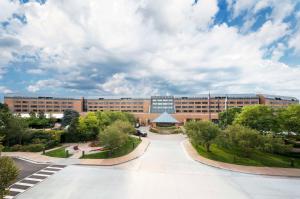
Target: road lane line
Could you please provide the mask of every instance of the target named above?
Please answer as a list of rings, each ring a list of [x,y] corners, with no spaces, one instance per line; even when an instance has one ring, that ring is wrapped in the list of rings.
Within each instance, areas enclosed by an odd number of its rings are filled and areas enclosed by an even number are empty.
[[[24,183],[18,182],[13,185],[20,185],[27,186],[31,187],[35,185],[36,184]]]
[[[36,181],[40,182],[44,180],[42,179],[40,179],[27,177],[26,179],[25,177],[25,180]]]
[[[64,168],[59,167],[49,166],[45,168],[57,169],[62,170]]]
[[[53,171],[42,169],[44,170],[40,170],[40,172],[45,172],[52,173],[56,173],[58,171]]]
[[[13,199],[15,197],[13,196],[5,196],[4,199]]]
[[[32,174],[33,176],[37,176],[48,177],[52,175],[48,175],[35,173],[36,174]]]
[[[15,192],[20,192],[21,193],[25,191],[26,190],[14,188],[9,188],[10,191]]]

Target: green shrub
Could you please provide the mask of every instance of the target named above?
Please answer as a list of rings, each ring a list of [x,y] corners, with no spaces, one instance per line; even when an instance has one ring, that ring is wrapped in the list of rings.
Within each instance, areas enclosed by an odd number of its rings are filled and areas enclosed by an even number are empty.
[[[275,137],[271,134],[270,134],[263,136],[263,145],[262,149],[263,151],[271,153],[284,154],[291,151],[292,145],[286,145],[284,141],[281,137]]]
[[[19,144],[15,145],[14,145],[7,150],[14,152],[18,151],[22,151],[23,150],[23,146],[21,145],[17,145]]]
[[[178,134],[183,133],[182,129],[180,128],[178,128],[174,130],[173,131],[174,134]]]
[[[215,141],[217,137],[220,132],[220,129],[216,125],[209,121],[190,121],[185,124],[185,128],[188,136],[192,143],[197,145],[201,145],[205,146],[206,149],[209,153],[210,149],[210,145],[215,142]]]
[[[22,151],[35,152],[39,152],[43,150],[45,146],[42,144],[28,144],[30,145],[26,145],[22,147]]]
[[[56,140],[51,140],[45,143],[45,147],[46,149],[50,149],[60,145],[60,143]]]
[[[246,127],[239,125],[231,125],[226,128],[219,138],[218,141],[219,145],[221,143],[222,146],[228,148],[235,149],[241,153],[239,154],[245,157],[249,157],[253,151],[253,150],[258,149],[262,147],[263,138],[261,134],[256,130]]]
[[[12,159],[9,157],[0,157],[0,198],[4,198],[5,195],[9,193],[8,189],[6,188],[10,185],[15,181],[18,176],[19,172],[19,170]]]
[[[152,127],[148,130],[151,132],[155,133],[159,133],[159,130],[156,128]]]

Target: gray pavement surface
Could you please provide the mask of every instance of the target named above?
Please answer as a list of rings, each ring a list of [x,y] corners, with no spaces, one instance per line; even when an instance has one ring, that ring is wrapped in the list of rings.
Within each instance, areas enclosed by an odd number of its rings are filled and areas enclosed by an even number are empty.
[[[204,165],[194,161],[186,154],[180,142],[184,139],[181,135],[157,135],[149,133],[151,143],[147,151],[142,157],[130,162],[117,166],[109,167],[73,166],[69,166],[60,172],[50,177],[36,186],[18,196],[19,199],[83,199],[170,199],[197,199],[201,198],[214,199],[241,199],[245,198],[258,199],[300,199],[300,178],[291,178],[273,177],[245,174],[222,170]]]
[[[17,167],[19,168],[20,172],[18,176],[17,181],[18,181],[38,171],[50,165],[48,164],[36,164],[26,161],[17,158],[13,158],[14,162],[15,162]]]

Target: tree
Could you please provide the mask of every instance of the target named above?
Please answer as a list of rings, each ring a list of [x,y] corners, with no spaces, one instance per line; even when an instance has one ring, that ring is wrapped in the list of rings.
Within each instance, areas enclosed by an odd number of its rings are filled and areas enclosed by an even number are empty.
[[[284,109],[280,110],[278,114],[279,116],[279,120],[280,126],[282,130],[288,132],[292,132],[300,134],[300,105],[298,104],[296,105],[291,105]]]
[[[40,119],[45,119],[46,117],[45,112],[43,111],[39,111],[37,117]]]
[[[0,157],[0,199],[4,198],[5,195],[9,192],[6,188],[16,179],[19,173],[19,171],[18,169],[11,158],[7,157]]]
[[[3,141],[4,136],[1,137],[0,135],[0,159],[1,157],[1,153],[4,147],[2,144],[2,139]]]
[[[79,117],[79,113],[77,111],[71,110],[65,110],[63,114],[62,122],[62,126],[64,126],[64,127],[71,124],[71,122],[74,118],[78,118]]]
[[[220,132],[220,129],[216,125],[209,121],[189,121],[185,126],[185,127],[187,134],[193,143],[198,145],[199,144],[203,144],[208,152],[210,151],[210,146],[213,142]]]
[[[133,126],[133,124],[132,124],[127,121],[124,121],[118,120],[116,121],[112,124],[115,124],[113,125],[120,129],[120,131],[126,134],[134,134],[136,130],[135,129]]]
[[[284,154],[291,151],[292,147],[292,145],[286,145],[282,137],[277,137],[271,134],[270,134],[263,136],[263,147],[262,149],[263,151],[271,153]]]
[[[7,144],[8,147],[10,145],[10,141],[13,141],[13,144],[22,144],[23,137],[26,135],[28,129],[27,128],[28,126],[25,120],[25,119],[22,118],[18,116],[13,116],[8,120],[7,127],[5,132],[5,136]]]
[[[121,112],[103,111],[105,112],[96,112],[96,116],[98,120],[98,123],[100,130],[104,130],[105,128],[113,123],[118,120],[123,121],[129,122],[130,124],[134,125],[136,120],[134,116],[133,115],[129,113]]]
[[[219,113],[219,126],[222,128],[224,128],[228,126],[229,125],[231,125],[237,116],[242,110],[242,108],[238,107],[231,107],[233,108],[229,108],[229,109]]]
[[[257,130],[249,128],[244,126],[238,125],[232,125],[227,127],[221,135],[219,139],[220,140],[223,147],[231,148],[236,150],[240,152],[242,156],[248,157],[250,156],[252,151],[261,147],[262,145],[262,136]]]
[[[255,129],[262,132],[267,132],[271,131],[278,132],[277,117],[274,112],[273,109],[267,106],[260,105],[256,105],[254,106],[247,106],[243,107],[242,112],[235,118],[234,123],[235,124],[246,126],[250,128]]]
[[[78,131],[79,131],[81,135],[81,139],[84,140],[88,140],[95,139],[98,133],[99,133],[99,129],[98,122],[96,115],[94,112],[90,112],[85,116],[80,116],[79,121],[78,127]]]
[[[128,139],[128,135],[121,130],[117,125],[111,124],[113,125],[108,126],[104,131],[99,133],[99,138],[100,144],[111,150],[120,147],[126,143]]]

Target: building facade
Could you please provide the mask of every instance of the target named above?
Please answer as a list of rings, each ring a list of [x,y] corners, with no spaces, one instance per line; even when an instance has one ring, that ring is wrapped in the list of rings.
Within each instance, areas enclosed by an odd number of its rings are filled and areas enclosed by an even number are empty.
[[[170,114],[181,123],[191,120],[218,120],[218,113],[232,107],[241,107],[260,104],[270,106],[273,108],[278,108],[285,107],[291,104],[299,104],[299,99],[292,97],[256,94],[230,94],[212,95],[208,95],[201,95],[194,97],[155,96],[148,98],[130,98],[108,99],[103,98],[93,99],[83,99],[43,97],[4,97],[4,101],[12,112],[16,113],[25,114],[32,112],[43,112],[52,115],[58,114],[62,115],[64,110],[71,109],[84,114],[87,112],[104,111],[114,111],[129,112],[133,114],[142,125],[147,125],[162,113],[166,112]]]

